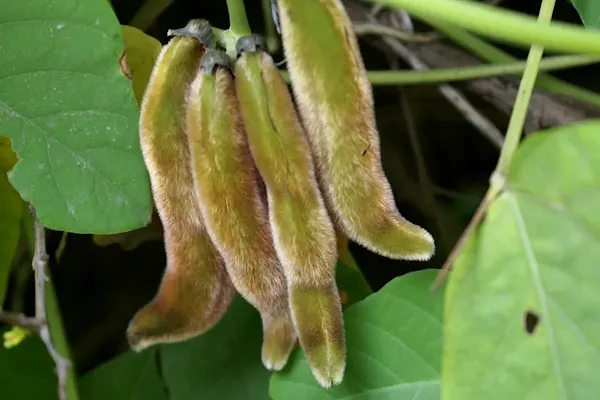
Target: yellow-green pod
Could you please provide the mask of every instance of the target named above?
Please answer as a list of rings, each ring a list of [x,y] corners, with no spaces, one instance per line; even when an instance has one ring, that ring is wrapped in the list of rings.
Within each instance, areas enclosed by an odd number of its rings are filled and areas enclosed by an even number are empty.
[[[269,55],[253,47],[251,42],[244,42],[245,38],[238,43],[238,47],[242,52],[235,64],[236,86],[241,110],[253,158],[265,183],[269,207],[269,214],[275,246],[287,277],[292,314],[300,342],[314,375],[322,386],[327,387],[342,381],[345,365],[345,342],[340,300],[335,281],[335,268],[337,257],[335,232],[317,185],[310,149],[292,102],[288,89]]]
[[[286,280],[275,250],[269,224],[267,207],[260,195],[258,175],[251,156],[237,100],[233,75],[229,68],[229,59],[224,52],[209,49],[202,59],[201,65],[189,91],[187,107],[187,130],[198,199],[207,229],[213,242],[222,256],[232,281],[238,292],[260,312],[263,325],[262,361],[266,368],[280,371],[285,365],[296,342],[296,334],[289,310]]]
[[[222,261],[205,230],[195,191],[185,130],[185,94],[193,79],[204,51],[203,45],[194,37],[174,37],[162,50],[155,65],[141,104],[140,127],[140,137],[143,156],[149,173],[154,200],[164,231],[164,239],[167,261],[166,270],[157,294],[153,300],[136,313],[129,325],[127,335],[132,348],[138,351],[157,343],[181,341],[199,335],[209,329],[221,318],[231,301],[235,292]],[[202,24],[193,21],[185,28],[191,30],[202,29]]]
[[[298,109],[307,132],[317,166],[319,179],[328,207],[349,238],[371,250],[390,258],[416,260],[425,260],[431,257],[434,251],[434,240],[428,232],[404,219],[397,210],[392,191],[381,165],[380,144],[374,116],[372,93],[351,23],[340,0],[277,0],[285,54]]]

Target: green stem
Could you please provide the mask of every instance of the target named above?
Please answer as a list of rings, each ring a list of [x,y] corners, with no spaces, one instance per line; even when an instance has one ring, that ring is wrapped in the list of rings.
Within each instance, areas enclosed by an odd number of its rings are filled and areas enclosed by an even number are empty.
[[[579,53],[600,54],[600,32],[585,29],[572,24],[556,22],[552,24],[538,24],[534,18],[515,12],[481,3],[467,2],[463,0],[366,0],[366,1],[394,7],[405,10],[420,18],[444,21],[454,24],[484,35],[517,44],[528,46],[534,43],[542,46],[550,50],[572,53]]]
[[[497,166],[491,178],[491,182],[482,202],[452,251],[432,285],[432,290],[436,289],[442,282],[469,239],[486,214],[489,207],[504,188],[508,171],[514,154],[520,141],[529,103],[533,90],[544,48],[540,45],[532,45],[529,53],[526,66],[517,96]],[[537,22],[541,25],[550,23],[555,3],[555,0],[543,0]]]
[[[213,27],[212,29],[215,39],[222,47],[226,49],[226,52],[231,59],[234,60],[236,59],[236,49],[235,49],[237,41],[240,37],[234,33],[229,29],[225,30]]]
[[[74,365],[73,365],[69,347],[64,330],[59,308],[53,285],[50,278],[47,280],[45,292],[46,296],[45,302],[47,321],[53,345],[58,353],[64,358],[72,362],[67,372],[66,385],[66,394],[67,400],[79,400],[77,385],[77,379]]]
[[[505,75],[521,75],[525,69],[526,63],[525,61],[516,62],[496,65],[482,65],[478,66],[419,71],[406,70],[400,71],[368,71],[367,75],[371,84],[376,85],[387,86],[439,83],[486,78]],[[542,60],[540,64],[540,70],[550,71],[551,70],[564,69],[596,63],[600,62],[600,56],[578,55],[568,55],[566,56],[560,56],[548,57]],[[289,81],[289,73],[284,70],[280,70],[281,74],[288,83]]]
[[[506,75],[521,75],[525,69],[526,61],[520,61],[511,63],[494,65],[485,65],[466,67],[419,71],[370,71],[368,75],[370,82],[374,85],[404,85],[417,84],[438,83],[485,78]],[[549,57],[541,61],[539,69],[548,71],[552,70],[563,69],[600,62],[600,57],[596,56],[580,55],[571,55],[567,56],[561,56]]]
[[[46,264],[45,272],[47,279],[44,285],[44,300],[45,316],[52,344],[54,348],[62,358],[68,360],[71,364],[67,370],[65,394],[67,400],[78,400],[77,376],[74,364],[73,364],[69,346],[65,333],[62,319],[50,272]],[[33,258],[36,251],[37,230],[35,224],[39,223],[30,213],[26,213],[23,222],[23,230],[27,241],[28,249]],[[44,252],[46,251],[44,239]],[[41,232],[42,238],[45,233]]]
[[[272,54],[277,52],[279,50],[280,44],[278,36],[276,32],[275,24],[272,17],[271,0],[262,0],[263,15],[264,19],[265,29],[265,35],[267,47],[268,51]]]
[[[235,35],[239,37],[244,36],[250,35],[251,33],[250,27],[247,18],[244,2],[244,0],[226,0],[229,14],[230,26],[229,30]]]
[[[455,42],[483,60],[494,63],[504,63],[517,61],[517,59],[473,35],[461,29],[449,24],[442,22],[425,19],[423,20]],[[594,92],[563,81],[546,74],[540,74],[536,82],[538,86],[549,91],[571,97],[599,108],[600,106],[600,94]]]
[[[505,140],[496,169],[495,173],[500,176],[502,182],[497,182],[493,179],[491,184],[503,185],[503,181],[506,177],[514,154],[519,144],[529,105],[539,68],[540,63],[544,49],[544,46],[537,45],[532,45],[527,59],[527,63],[523,75],[509,123]],[[538,19],[540,26],[550,23],[555,4],[555,0],[543,0]]]

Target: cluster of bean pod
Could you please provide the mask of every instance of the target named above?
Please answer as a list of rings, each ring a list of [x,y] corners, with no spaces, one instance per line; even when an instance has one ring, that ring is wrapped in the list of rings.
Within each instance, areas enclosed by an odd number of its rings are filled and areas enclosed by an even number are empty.
[[[425,260],[434,253],[433,239],[428,232],[404,219],[397,210],[390,186],[381,167],[379,138],[375,125],[371,89],[349,20],[339,0],[277,0],[281,29],[296,105],[271,56],[263,50],[261,38],[255,35],[240,38],[235,61],[217,47],[208,22],[194,19],[184,28],[170,32],[174,37],[161,49],[141,105],[140,136],[144,159],[149,172],[155,204],[163,226],[167,262],[166,271],[156,297],[133,317],[127,332],[131,347],[139,351],[153,344],[180,341],[200,335],[215,325],[226,311],[236,290],[260,312],[263,325],[262,362],[268,370],[282,370],[298,339],[316,379],[324,388],[342,382],[346,360],[346,349],[340,298],[334,279],[337,258],[336,231],[378,253],[393,258]]]

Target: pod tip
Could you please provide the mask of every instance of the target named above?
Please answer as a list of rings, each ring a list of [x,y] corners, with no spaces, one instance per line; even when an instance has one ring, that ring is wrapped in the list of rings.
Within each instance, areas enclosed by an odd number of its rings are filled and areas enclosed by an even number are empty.
[[[435,253],[435,242],[433,236],[426,230],[420,227],[416,227],[410,240],[412,246],[412,250],[407,252],[402,256],[404,260],[419,261],[429,261]]]
[[[387,258],[414,261],[426,261],[432,258],[435,252],[435,241],[431,234],[426,230],[405,220],[392,223],[384,230],[377,234],[364,234],[360,235],[350,230],[346,232],[351,238],[368,249]]]
[[[162,318],[158,315],[150,308],[144,307],[134,316],[129,325],[126,332],[126,338],[131,349],[135,352],[140,352],[153,345],[159,343],[155,338],[154,332],[163,325]]]
[[[340,298],[335,282],[331,282],[321,287],[298,285],[291,285],[290,290],[290,306],[300,341],[310,367],[315,378],[323,388],[328,388],[339,383],[343,380],[346,362],[346,347]]]
[[[295,346],[297,338],[295,329],[289,313],[286,309],[284,312],[276,316],[263,318],[263,322],[264,330],[263,334],[262,361],[266,369],[274,371],[279,371],[283,369],[287,363],[290,355]]]
[[[180,315],[173,310],[166,310],[158,306],[156,301],[152,301],[136,313],[132,319],[126,331],[126,336],[129,346],[136,352],[140,352],[156,344],[180,342],[191,338],[197,336],[207,329],[204,326],[199,324],[195,321]]]
[[[284,368],[288,361],[289,355],[279,354],[273,354],[268,351],[263,350],[262,359],[263,364],[267,370],[272,371],[280,371]]]
[[[313,365],[312,370],[313,375],[320,385],[325,388],[330,388],[341,383],[343,379],[346,365],[345,360],[345,354],[333,358],[329,357],[328,363],[323,365]],[[315,358],[318,358],[319,350],[323,353],[329,353],[330,349],[322,348],[324,349],[313,349]]]

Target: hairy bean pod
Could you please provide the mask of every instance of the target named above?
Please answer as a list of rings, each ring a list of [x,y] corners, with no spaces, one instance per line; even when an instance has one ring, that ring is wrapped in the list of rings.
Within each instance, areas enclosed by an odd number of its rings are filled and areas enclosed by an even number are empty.
[[[278,0],[279,15],[286,58],[292,84],[299,111],[311,145],[318,171],[318,177],[329,209],[336,222],[352,240],[379,254],[395,259],[428,260],[434,252],[434,240],[427,231],[403,218],[397,209],[392,191],[381,164],[380,144],[374,116],[372,92],[365,70],[356,38],[347,15],[340,0]]]
[[[164,239],[167,261],[166,270],[157,294],[153,300],[136,313],[129,325],[127,335],[131,347],[138,351],[157,343],[181,341],[199,335],[212,327],[222,316],[228,307],[235,292],[222,261],[204,226],[195,191],[185,130],[185,94],[193,79],[205,47],[195,38],[177,36],[164,46],[157,60],[143,98],[140,119],[140,137],[143,154],[150,178],[154,200],[164,231]],[[193,20],[186,28],[192,31],[206,28],[203,24]]]
[[[260,50],[250,38],[241,38],[237,45],[241,53],[235,64],[236,88],[253,158],[266,186],[269,208],[269,216],[278,257],[281,261],[287,278],[290,305],[299,340],[315,377],[322,386],[327,387],[342,381],[345,365],[345,341],[340,299],[335,280],[335,269],[337,258],[336,235],[317,184],[309,146],[293,105],[288,89],[269,55]]]
[[[224,259],[229,274],[238,292],[260,312],[263,325],[262,361],[266,368],[280,371],[285,365],[296,342],[296,334],[289,310],[286,280],[275,250],[268,218],[268,212],[259,189],[259,178],[251,156],[236,95],[234,78],[228,67],[229,61],[225,52],[210,50],[203,57],[201,65],[189,91],[187,111],[187,129],[197,193],[206,226],[213,242]]]

